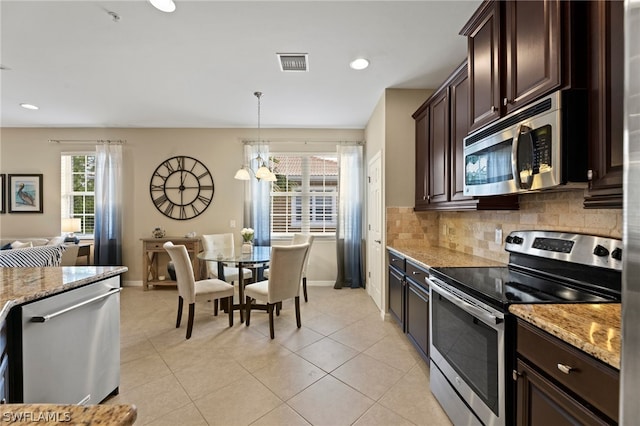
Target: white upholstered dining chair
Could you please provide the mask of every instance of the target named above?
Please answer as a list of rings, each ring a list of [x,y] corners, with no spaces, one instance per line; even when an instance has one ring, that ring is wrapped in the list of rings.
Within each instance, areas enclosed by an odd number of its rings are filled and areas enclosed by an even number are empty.
[[[309,244],[309,248],[305,257],[302,276],[302,282],[303,294],[305,302],[308,302],[307,283],[307,269],[311,251],[311,247],[314,240],[314,236],[307,234],[295,233],[293,237],[291,244],[296,245],[307,243]],[[264,270],[264,277],[269,279],[269,269]]]
[[[235,249],[233,233],[225,233],[223,234],[203,234],[202,239],[205,251],[220,254],[224,257],[234,257]],[[223,266],[224,280],[232,284],[239,280],[239,272],[237,267],[229,266]],[[214,261],[206,261],[207,271],[208,278],[218,278],[218,262]],[[254,276],[251,269],[243,268],[243,280],[250,279]]]
[[[203,294],[208,296],[209,298],[217,300],[223,298],[227,298],[227,302],[229,318],[229,327],[233,326],[233,303],[234,287],[230,284],[218,279],[195,280],[191,261],[184,245],[174,245],[170,240],[162,246],[168,253],[174,265],[176,274],[178,293],[178,311],[177,315],[176,328],[180,327],[183,305],[185,300],[189,307],[189,314],[186,335],[186,340],[191,337],[195,313],[195,304],[196,296]],[[215,313],[217,316],[217,309]]]
[[[283,301],[294,298],[297,328],[301,327],[299,296],[301,280],[305,257],[309,249],[309,243],[304,244],[285,246],[274,246],[271,250],[269,279],[246,285],[244,289],[245,298],[246,326],[250,326],[250,314],[255,301],[259,300],[265,302],[265,306],[269,316],[270,335],[271,339],[275,337],[273,312],[276,306]]]

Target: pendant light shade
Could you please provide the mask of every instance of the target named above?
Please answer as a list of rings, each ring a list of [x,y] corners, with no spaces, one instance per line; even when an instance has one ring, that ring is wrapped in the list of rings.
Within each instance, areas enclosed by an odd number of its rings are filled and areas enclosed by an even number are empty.
[[[251,174],[252,172],[257,180],[274,181],[278,180],[276,176],[267,165],[268,158],[266,161],[261,156],[259,152],[256,160],[259,168],[254,172],[248,165],[243,165],[235,174],[234,178],[240,180],[250,180]],[[260,100],[263,92],[254,92],[254,96],[256,96],[258,100],[258,143],[261,143],[260,134]]]
[[[246,167],[243,166],[237,171],[234,177],[235,179],[242,180],[250,180],[251,177],[249,172]]]
[[[174,12],[176,8],[176,6],[173,0],[149,0],[150,3],[157,9],[163,12],[168,12],[166,13]]]

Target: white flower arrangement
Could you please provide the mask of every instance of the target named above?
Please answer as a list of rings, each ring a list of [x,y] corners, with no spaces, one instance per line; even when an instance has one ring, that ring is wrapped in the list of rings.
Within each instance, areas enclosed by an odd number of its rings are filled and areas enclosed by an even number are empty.
[[[253,240],[254,236],[254,230],[251,228],[244,228],[241,230],[241,234],[243,238],[244,242],[250,242]]]

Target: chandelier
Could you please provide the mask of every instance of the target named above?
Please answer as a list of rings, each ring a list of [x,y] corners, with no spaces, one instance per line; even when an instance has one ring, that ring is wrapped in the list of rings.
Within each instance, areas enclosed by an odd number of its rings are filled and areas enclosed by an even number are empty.
[[[271,181],[275,181],[277,180],[276,176],[267,165],[268,159],[263,159],[258,151],[258,153],[256,160],[259,168],[254,172],[248,165],[244,164],[235,174],[234,178],[240,180],[250,180],[252,173],[257,180]],[[260,132],[261,105],[260,101],[263,93],[258,91],[254,93],[258,100],[258,143],[261,143]]]

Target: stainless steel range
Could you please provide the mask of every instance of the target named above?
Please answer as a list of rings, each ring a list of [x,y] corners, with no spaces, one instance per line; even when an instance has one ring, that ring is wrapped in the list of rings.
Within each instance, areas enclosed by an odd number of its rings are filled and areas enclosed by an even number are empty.
[[[453,267],[431,268],[429,281],[431,294],[430,325],[430,388],[455,425],[503,425],[513,423],[514,389],[507,372],[511,371],[515,352],[514,336],[515,320],[508,312],[509,305],[519,303],[533,304],[544,303],[605,303],[620,302],[621,286],[622,244],[620,240],[587,235],[544,231],[515,231],[506,238],[505,249],[510,252],[508,267]]]

